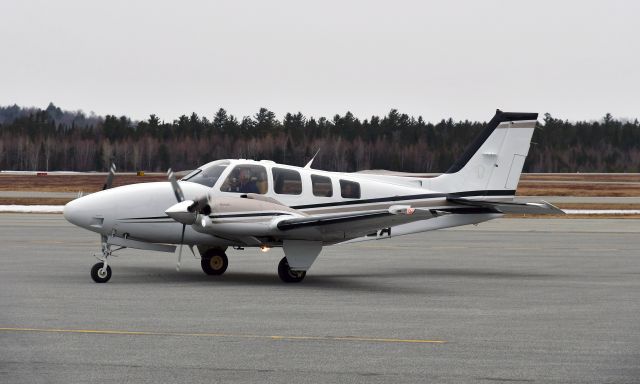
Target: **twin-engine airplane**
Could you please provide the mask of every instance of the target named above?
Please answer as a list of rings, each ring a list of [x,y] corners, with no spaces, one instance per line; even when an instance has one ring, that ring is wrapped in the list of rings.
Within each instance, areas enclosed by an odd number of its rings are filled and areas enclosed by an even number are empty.
[[[263,250],[282,246],[285,256],[278,265],[278,276],[285,282],[301,282],[324,246],[357,241],[375,240],[457,226],[475,224],[499,217],[506,213],[563,214],[561,210],[545,202],[514,202],[515,193],[537,119],[537,113],[511,113],[498,110],[487,126],[445,174],[431,178],[370,173],[340,173],[311,169],[312,160],[303,168],[266,161],[240,160],[217,160],[204,165],[177,181],[170,170],[169,182],[141,183],[109,189],[113,174],[112,169],[104,190],[72,201],[64,207],[64,216],[69,222],[100,234],[102,239],[102,255],[91,271],[92,280],[99,283],[108,282],[112,273],[108,261],[113,251],[128,248],[174,252],[179,244],[178,269],[184,244],[198,247],[203,271],[210,275],[222,275],[228,267],[227,248],[259,247]]]

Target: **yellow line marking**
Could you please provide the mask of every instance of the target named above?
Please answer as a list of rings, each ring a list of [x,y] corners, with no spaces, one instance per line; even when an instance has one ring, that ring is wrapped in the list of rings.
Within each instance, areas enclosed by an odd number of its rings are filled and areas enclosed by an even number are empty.
[[[447,342],[443,340],[409,339],[366,337],[344,336],[303,336],[269,335],[234,334],[214,333],[165,332],[143,331],[109,330],[66,329],[44,328],[20,328],[0,327],[0,331],[9,332],[34,332],[57,333],[91,334],[114,335],[153,336],[179,336],[202,337],[231,338],[260,339],[283,340],[331,341],[375,342],[386,343],[406,343],[443,344]]]

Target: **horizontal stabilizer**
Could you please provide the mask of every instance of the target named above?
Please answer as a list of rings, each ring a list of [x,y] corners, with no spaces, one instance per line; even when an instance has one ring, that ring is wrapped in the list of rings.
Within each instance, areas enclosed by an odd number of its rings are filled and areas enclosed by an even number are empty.
[[[448,197],[446,201],[456,204],[467,206],[477,207],[490,209],[500,213],[511,214],[566,214],[561,209],[545,201],[535,202],[503,202],[497,201],[475,200],[453,197]]]

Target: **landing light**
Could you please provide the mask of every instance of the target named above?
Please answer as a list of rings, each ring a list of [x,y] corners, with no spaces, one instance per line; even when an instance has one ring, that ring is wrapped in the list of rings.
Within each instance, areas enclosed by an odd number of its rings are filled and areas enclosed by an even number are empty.
[[[260,246],[260,250],[263,252],[268,252],[271,248],[265,245],[261,245],[263,246]]]
[[[206,227],[206,219],[203,217],[201,220],[201,225],[202,227]]]

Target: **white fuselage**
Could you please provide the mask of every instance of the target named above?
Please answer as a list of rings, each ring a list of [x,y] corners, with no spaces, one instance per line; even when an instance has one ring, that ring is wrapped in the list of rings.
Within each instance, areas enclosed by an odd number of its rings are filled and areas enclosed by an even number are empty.
[[[446,200],[447,193],[432,190],[428,188],[435,179],[389,176],[360,173],[344,173],[323,171],[279,164],[269,161],[235,160],[226,160],[209,163],[200,168],[202,175],[215,166],[223,170],[208,182],[179,181],[186,200],[194,200],[208,194],[214,199],[221,197],[240,198],[244,193],[239,178],[234,176],[243,167],[252,171],[253,175],[240,175],[251,183],[251,192],[276,201],[305,214],[321,215],[350,211],[364,211],[378,209],[386,209],[395,204],[405,204],[414,207],[438,208],[451,206]],[[169,181],[128,185],[98,192],[75,200],[65,207],[65,216],[71,223],[106,236],[114,235],[146,242],[176,244],[180,242],[182,225],[165,214],[166,210],[177,202]],[[428,220],[424,220],[383,229],[369,236],[357,239],[346,239],[352,241],[375,239],[481,222],[500,216],[500,214],[466,212],[462,214],[450,214]],[[236,240],[199,231],[197,227],[187,226],[184,238],[186,244],[217,246],[228,246],[239,245]],[[251,218],[251,213],[231,211],[210,218],[214,224],[242,226],[252,222],[266,222],[275,218],[264,213]],[[476,191],[460,191],[461,196],[483,198],[486,194],[486,190]],[[492,199],[512,199],[515,191],[505,190],[493,195]]]

